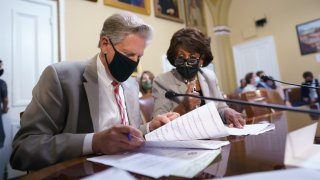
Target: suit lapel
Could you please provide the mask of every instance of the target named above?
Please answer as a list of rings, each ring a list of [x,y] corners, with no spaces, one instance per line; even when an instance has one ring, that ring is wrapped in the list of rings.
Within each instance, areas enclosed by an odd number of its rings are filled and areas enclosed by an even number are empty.
[[[177,92],[180,92],[185,93],[187,89],[187,85],[185,84],[183,79],[181,75],[178,73],[176,69],[175,68],[172,72],[174,77],[176,77],[172,79],[174,79],[174,83],[176,84],[177,89],[171,89]],[[175,102],[179,104],[182,102],[183,98],[184,97],[180,97],[178,98],[177,99],[176,97]]]
[[[88,98],[90,113],[92,120],[98,122],[99,120],[99,95],[98,79],[97,74],[97,64],[96,66],[97,60],[97,55],[93,58],[92,58],[86,67],[83,75],[84,79],[85,79],[83,83]],[[94,132],[96,132],[100,129],[97,127],[95,127],[99,124],[92,122],[94,127]]]
[[[207,78],[204,72],[200,69],[198,73],[198,79],[200,84],[201,90],[203,94],[203,96],[205,96],[210,97],[211,95],[209,87],[207,82],[210,82],[205,80],[207,79]],[[205,100],[206,104],[210,102],[209,100]]]

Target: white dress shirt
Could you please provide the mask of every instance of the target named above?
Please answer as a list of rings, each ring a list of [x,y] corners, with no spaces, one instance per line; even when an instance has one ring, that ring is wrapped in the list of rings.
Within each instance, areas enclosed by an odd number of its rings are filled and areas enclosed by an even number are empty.
[[[243,90],[242,92],[254,91],[257,90],[256,86],[251,84],[247,84]]]
[[[121,119],[120,112],[115,96],[114,92],[114,88],[111,84],[113,80],[111,76],[107,74],[105,68],[100,59],[97,55],[97,72],[98,76],[99,98],[99,119],[92,119],[93,126],[94,128],[94,132],[99,132],[112,127],[115,124],[121,124]],[[90,133],[85,136],[83,147],[83,155],[90,154],[92,153],[92,141],[94,133]],[[126,107],[124,97],[123,90],[120,84],[119,89],[119,94],[121,98],[123,107],[125,111],[125,119],[127,126],[129,124]]]

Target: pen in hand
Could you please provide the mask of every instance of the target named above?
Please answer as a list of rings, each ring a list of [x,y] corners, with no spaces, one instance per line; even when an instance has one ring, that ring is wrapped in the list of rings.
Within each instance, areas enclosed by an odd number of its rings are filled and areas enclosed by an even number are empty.
[[[130,141],[134,138],[135,138],[141,141],[146,141],[144,139],[131,134],[132,133],[128,133],[127,136],[128,140]]]

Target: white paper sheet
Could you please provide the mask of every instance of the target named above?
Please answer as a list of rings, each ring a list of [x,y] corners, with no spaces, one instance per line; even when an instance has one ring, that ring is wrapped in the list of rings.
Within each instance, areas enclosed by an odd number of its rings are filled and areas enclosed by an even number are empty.
[[[243,127],[243,129],[236,128],[232,128],[226,127],[228,132],[228,134],[233,135],[257,135],[265,132],[268,131],[275,129],[275,128],[274,124],[264,123],[260,124],[248,124]]]
[[[145,135],[146,141],[166,141],[185,140],[208,139],[222,137],[227,136],[228,134],[223,124],[219,114],[213,102],[211,102],[192,111],[188,113],[183,115],[159,128]]]
[[[217,149],[219,150],[211,151],[210,153],[206,153],[203,155],[199,157],[189,161],[187,165],[187,162],[183,167],[178,169],[171,174],[171,175],[176,176],[188,178],[192,178],[199,173],[204,169],[221,153],[221,149]]]
[[[294,169],[277,170],[265,172],[254,173],[243,175],[227,177],[223,178],[225,180],[279,180],[277,179],[286,180],[315,180],[320,179],[320,171],[312,170],[313,169],[296,168],[292,168]]]
[[[129,173],[123,170],[116,168],[113,167],[108,169],[90,176],[84,178],[81,180],[102,180],[106,179],[129,180],[136,180],[136,178]]]
[[[220,149],[214,150],[183,149],[177,149],[171,148],[167,149],[163,148],[141,148],[138,152],[134,152],[125,154],[117,155],[107,155],[90,158],[87,160],[112,166],[132,172],[155,178],[160,178],[158,177],[173,175],[173,174],[178,175],[185,177],[189,177],[193,176],[198,173],[202,170],[220,153]],[[179,173],[186,172],[187,168],[189,172],[185,175]],[[199,167],[192,167],[195,163]]]
[[[317,123],[313,124],[305,127],[292,132],[287,135],[285,154],[285,162],[283,162],[287,165],[290,165],[308,168],[316,169],[320,170],[320,145],[316,144],[313,144],[316,131],[317,127]]]
[[[229,135],[255,135],[263,133],[267,131],[275,129],[274,124],[265,123],[263,124],[253,124],[245,125],[243,129],[235,128],[229,128],[225,126],[222,122],[221,118],[213,102],[212,102],[198,108],[182,116],[145,135],[146,141],[174,141],[189,140],[210,139],[228,136]]]
[[[202,149],[217,149],[223,146],[230,144],[230,142],[228,141],[209,140],[208,140],[190,140],[186,141],[146,141],[145,143],[145,147],[158,147],[177,148],[183,148]]]

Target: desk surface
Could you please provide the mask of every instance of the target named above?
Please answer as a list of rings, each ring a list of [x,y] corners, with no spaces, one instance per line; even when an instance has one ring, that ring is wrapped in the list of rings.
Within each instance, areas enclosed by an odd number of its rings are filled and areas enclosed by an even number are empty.
[[[285,143],[287,133],[313,123],[315,122],[319,122],[320,117],[312,117],[306,114],[291,112],[278,112],[274,114],[248,119],[249,122],[255,123],[261,121],[267,121],[275,124],[275,130],[263,134],[252,136],[230,136],[226,138],[231,142],[230,145],[223,147],[220,155],[205,169],[194,178],[209,178],[229,176],[254,172],[267,171],[286,168],[283,163],[284,159]],[[108,168],[108,166],[87,161],[85,157],[80,158],[60,163],[29,174],[22,179],[41,179],[45,178],[72,179],[78,179],[99,172]],[[320,137],[320,124],[318,124],[316,138]],[[140,175],[134,174],[139,179],[144,177]],[[320,142],[316,140],[318,144]]]

